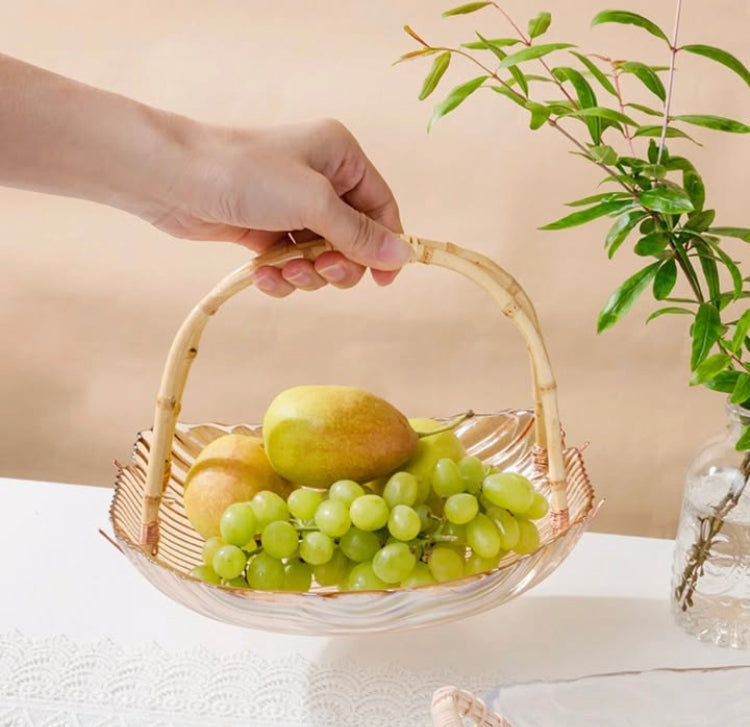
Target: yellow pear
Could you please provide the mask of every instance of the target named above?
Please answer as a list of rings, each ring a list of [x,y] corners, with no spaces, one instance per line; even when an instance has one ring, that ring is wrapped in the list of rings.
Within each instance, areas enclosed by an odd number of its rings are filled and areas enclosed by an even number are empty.
[[[417,444],[417,435],[404,415],[380,397],[355,387],[328,385],[307,385],[290,388],[279,394],[268,407],[263,422],[263,436],[267,455],[273,467],[279,474],[296,483],[312,487],[327,487],[337,480],[344,479],[366,482],[389,473],[397,468],[413,454]]]
[[[262,438],[238,434],[228,434],[220,437],[207,445],[199,454],[187,474],[183,501],[188,518],[197,532],[206,539],[219,534],[219,521],[224,510],[233,503],[248,501],[260,490],[271,490],[285,497],[291,489],[291,485],[273,470],[264,451]]]

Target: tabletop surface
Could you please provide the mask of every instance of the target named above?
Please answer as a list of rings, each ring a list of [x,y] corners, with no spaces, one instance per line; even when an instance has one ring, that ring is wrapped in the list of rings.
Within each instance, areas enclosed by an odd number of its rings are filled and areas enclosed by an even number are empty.
[[[749,653],[707,645],[681,632],[672,622],[668,601],[673,541],[587,533],[570,556],[548,579],[523,596],[496,609],[446,625],[396,633],[322,638],[281,635],[231,626],[200,616],[160,594],[98,531],[109,532],[110,489],[0,478],[0,552],[4,555],[0,599],[0,725],[114,725],[129,727],[187,725],[268,725],[345,727],[430,725],[429,701],[434,690],[449,683],[482,694],[499,684],[656,668],[729,666],[750,663]]]

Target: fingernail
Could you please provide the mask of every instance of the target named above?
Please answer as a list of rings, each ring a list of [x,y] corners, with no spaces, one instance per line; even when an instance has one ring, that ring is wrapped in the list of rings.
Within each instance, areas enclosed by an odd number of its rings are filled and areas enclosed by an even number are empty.
[[[328,281],[334,283],[342,282],[345,279],[346,275],[345,271],[338,265],[332,265],[332,266],[321,268],[318,272]]]
[[[400,267],[407,263],[411,257],[411,248],[405,241],[398,237],[391,235],[386,235],[379,249],[377,258],[380,262],[392,267]]]

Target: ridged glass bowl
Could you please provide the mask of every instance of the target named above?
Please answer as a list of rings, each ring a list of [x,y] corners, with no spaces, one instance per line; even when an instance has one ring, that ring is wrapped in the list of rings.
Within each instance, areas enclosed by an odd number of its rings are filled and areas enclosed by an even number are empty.
[[[453,581],[414,588],[377,591],[339,592],[321,588],[306,593],[268,592],[229,588],[205,583],[186,575],[201,559],[202,540],[187,520],[182,498],[186,472],[202,447],[217,437],[229,433],[260,434],[257,426],[177,423],[172,441],[172,465],[159,510],[160,536],[156,554],[147,553],[139,545],[140,513],[152,443],[151,430],[139,434],[130,465],[120,465],[110,514],[115,536],[123,551],[149,581],[169,597],[202,614],[221,621],[246,627],[287,633],[321,635],[390,631],[440,624],[496,607],[528,590],[552,572],[572,550],[595,512],[594,493],[578,448],[564,449],[570,526],[559,535],[553,535],[549,516],[538,522],[542,545],[536,552],[523,556],[508,555],[494,570]],[[456,431],[469,453],[503,469],[511,469],[529,477],[539,491],[549,496],[546,479],[534,441],[534,413],[523,409],[475,416],[460,424]]]

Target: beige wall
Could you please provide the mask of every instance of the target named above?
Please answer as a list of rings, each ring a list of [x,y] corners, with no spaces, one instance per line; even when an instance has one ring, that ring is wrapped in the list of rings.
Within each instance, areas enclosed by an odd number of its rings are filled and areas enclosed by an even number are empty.
[[[611,262],[602,252],[605,223],[553,234],[536,228],[565,212],[564,201],[591,193],[596,177],[551,130],[531,135],[517,108],[487,93],[424,133],[430,107],[415,100],[426,64],[390,64],[412,45],[400,29],[407,22],[435,42],[464,41],[476,26],[489,35],[506,34],[486,16],[441,21],[435,0],[306,0],[130,0],[126,2],[28,0],[0,5],[0,48],[14,56],[174,111],[226,124],[264,124],[326,116],[340,117],[355,133],[396,191],[408,232],[455,241],[488,254],[519,278],[538,308],[559,385],[562,419],[570,443],[590,442],[586,454],[592,479],[607,502],[595,526],[599,530],[671,536],[677,516],[684,468],[695,446],[723,424],[722,397],[687,387],[688,335],[682,319],[662,319],[644,327],[651,303],[644,299],[616,330],[596,336],[595,317],[612,289],[640,262],[625,249]],[[150,426],[154,396],[171,336],[194,301],[246,257],[245,251],[228,245],[178,242],[119,212],[73,200],[0,189],[3,348],[0,358],[0,475],[111,485],[114,458],[127,459],[136,431]],[[519,336],[476,288],[444,271],[417,267],[406,270],[392,287],[381,291],[368,281],[351,292],[328,290],[275,301],[250,292],[229,304],[208,328],[184,398],[185,420],[257,421],[273,394],[294,383],[321,381],[356,384],[380,393],[411,415],[527,406],[531,402],[527,366]],[[726,224],[747,224],[748,139],[698,132],[707,146],[692,153],[707,179],[710,198]],[[750,97],[740,80],[700,59],[681,59],[675,107],[682,112],[711,111],[750,120]],[[609,49],[605,39],[614,38],[618,55],[659,59],[659,44],[636,30],[588,30],[588,19],[608,4],[593,0],[562,0],[552,4],[557,39],[576,39],[586,50]],[[682,40],[722,45],[748,60],[746,37],[750,6],[739,1],[686,2]],[[672,3],[629,0],[621,4],[671,27]],[[525,22],[527,2],[511,0],[504,4]],[[468,70],[455,69],[448,82],[467,77]],[[750,263],[739,242],[732,253]]]

